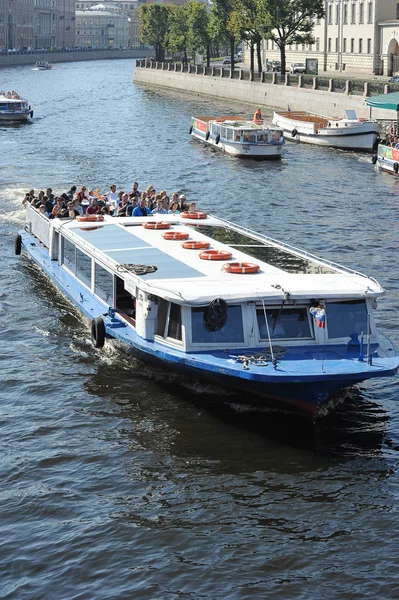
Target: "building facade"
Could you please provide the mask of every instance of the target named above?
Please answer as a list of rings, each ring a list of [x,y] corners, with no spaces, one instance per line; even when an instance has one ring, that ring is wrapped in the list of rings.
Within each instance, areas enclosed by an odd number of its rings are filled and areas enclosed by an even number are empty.
[[[56,5],[56,0],[35,0],[35,49],[44,48],[49,48],[56,47],[57,22],[56,18],[57,14]]]
[[[58,48],[67,48],[75,46],[75,0],[56,0],[56,43]]]
[[[127,14],[129,19],[129,33],[127,47],[140,47],[139,14],[139,8],[144,2],[144,0],[111,0],[110,4],[119,12]],[[92,7],[94,3],[93,0],[76,0],[75,5],[77,11],[82,10],[86,10]]]
[[[109,4],[98,4],[84,10],[76,10],[76,45],[80,47],[99,48],[99,49],[112,48],[127,48],[129,39],[129,18],[127,14],[121,11],[113,5]]]
[[[332,74],[338,71],[382,75],[390,75],[399,70],[399,3],[395,0],[325,0],[325,18],[315,22],[313,32],[315,44],[300,45],[296,44],[286,47],[287,68],[292,62],[305,62],[306,58],[318,59],[318,73]],[[280,51],[271,40],[264,40],[262,50],[263,60],[280,60]]]
[[[0,0],[0,49],[22,49],[33,48],[34,44],[34,0]]]

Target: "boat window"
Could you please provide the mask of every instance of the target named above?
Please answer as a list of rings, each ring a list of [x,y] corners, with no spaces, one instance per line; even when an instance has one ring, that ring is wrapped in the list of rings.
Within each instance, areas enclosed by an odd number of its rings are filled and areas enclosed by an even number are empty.
[[[221,127],[221,132],[220,134],[222,138],[226,139],[227,135],[227,131],[226,127]]]
[[[241,138],[241,132],[237,131],[235,133],[235,141],[240,142]]]
[[[76,275],[78,279],[84,283],[89,287],[91,287],[91,258],[87,255],[82,252],[76,247]]]
[[[349,338],[352,333],[356,333],[360,336],[361,332],[367,334],[367,310],[365,300],[341,302],[331,302],[326,305],[326,315],[328,335],[329,339],[336,338]]]
[[[178,340],[182,340],[181,315],[181,306],[175,303],[171,303],[170,308],[168,330],[167,337],[173,338]]]
[[[267,320],[271,339],[291,339],[304,338],[308,339],[313,337],[311,332],[309,320],[306,308],[297,307],[293,308],[288,308],[280,310],[280,308],[266,309]],[[267,340],[268,336],[265,318],[265,313],[263,307],[256,309],[257,320],[261,340]]]
[[[317,274],[335,273],[335,271],[308,258],[301,257],[294,254],[289,251],[268,244],[266,240],[261,241],[246,234],[225,227],[204,225],[193,226],[196,231],[203,233],[210,238],[237,248],[242,252],[254,258],[290,273]]]
[[[99,265],[100,264],[95,263],[95,294],[99,297],[104,300],[109,304],[113,304],[113,275],[105,269]]]
[[[244,136],[244,142],[255,142],[255,136],[254,132],[250,131],[245,131],[243,132]]]
[[[257,142],[260,143],[264,143],[265,141],[265,134],[263,133],[257,135]]]
[[[117,276],[115,278],[116,286],[115,305],[116,310],[121,312],[130,317],[131,321],[135,326],[136,310],[136,297],[127,290],[125,288],[125,284],[124,280]]]
[[[234,132],[232,129],[226,129],[226,136],[227,140],[233,140]]]
[[[167,315],[168,307],[168,302],[163,299],[159,298],[158,301],[158,314],[156,331],[156,335],[160,335],[164,338]]]
[[[63,256],[62,263],[70,270],[75,274],[75,252],[76,246],[74,244],[64,237],[63,238]]]
[[[229,306],[227,320],[226,324],[218,331],[209,331],[205,328],[204,323],[205,308],[192,308],[191,314],[192,324],[192,343],[243,343],[244,339],[241,306]]]

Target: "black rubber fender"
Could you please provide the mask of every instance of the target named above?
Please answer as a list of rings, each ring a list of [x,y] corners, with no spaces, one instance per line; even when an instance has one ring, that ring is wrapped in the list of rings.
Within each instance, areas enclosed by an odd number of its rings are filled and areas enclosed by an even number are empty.
[[[95,348],[101,348],[104,346],[106,334],[105,325],[103,320],[101,317],[94,318],[91,323],[91,334],[92,342]]]
[[[217,134],[215,139],[215,143],[218,144],[219,144],[220,138],[220,134]]]
[[[377,155],[373,155],[372,158],[372,163],[375,164],[376,164],[378,156],[377,158]]]
[[[34,114],[32,109],[30,112],[30,117],[33,118],[33,114]]]
[[[292,137],[296,138],[294,137],[296,137],[298,133],[296,129],[293,129],[291,133]]]
[[[189,134],[191,134],[193,130],[193,126],[191,126],[189,130]]]
[[[205,138],[207,141],[209,139],[210,135],[210,131],[207,131]]]
[[[20,255],[21,254],[22,244],[22,238],[20,234],[17,234],[16,238],[15,239],[15,253],[16,255]]]
[[[393,169],[395,173],[398,173],[399,169],[399,163],[395,162],[393,166]]]

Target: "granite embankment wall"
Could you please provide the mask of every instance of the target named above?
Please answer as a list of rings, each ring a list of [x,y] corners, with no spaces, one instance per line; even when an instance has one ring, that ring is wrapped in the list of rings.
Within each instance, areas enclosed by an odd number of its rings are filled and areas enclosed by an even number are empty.
[[[354,109],[359,117],[370,118],[370,108],[365,105],[365,96],[369,94],[369,83],[364,84],[363,95],[351,93],[351,81],[338,80],[330,80],[327,90],[316,89],[318,85],[318,78],[311,78],[310,87],[303,87],[305,80],[309,86],[309,76],[292,78],[288,74],[282,79],[277,73],[257,75],[259,81],[250,81],[250,73],[237,69],[232,79],[230,69],[187,66],[151,62],[142,60],[136,63],[134,78],[135,83],[157,86],[209,96],[243,102],[255,107],[268,107],[281,109],[302,110],[330,116],[343,117],[346,109]],[[373,109],[371,117],[379,119],[397,119],[394,111]],[[340,88],[333,92],[334,86]],[[264,81],[267,75],[268,81]]]
[[[62,52],[52,52],[40,53],[22,54],[0,55],[0,68],[4,67],[26,65],[34,64],[39,61],[47,61],[52,64],[56,63],[82,61],[110,59],[142,58],[150,56],[152,51],[146,50],[139,50],[97,50]]]

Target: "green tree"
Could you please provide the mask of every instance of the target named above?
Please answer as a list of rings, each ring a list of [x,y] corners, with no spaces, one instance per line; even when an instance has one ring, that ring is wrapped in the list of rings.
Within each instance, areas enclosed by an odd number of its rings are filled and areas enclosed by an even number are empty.
[[[270,32],[268,38],[275,42],[280,51],[281,63],[281,72],[284,74],[286,70],[286,46],[294,43],[303,44],[315,43],[312,33],[315,19],[320,19],[325,16],[324,5],[324,0],[258,0],[261,18],[264,23],[269,22],[270,28]]]
[[[175,53],[184,54],[184,60],[187,61],[187,49],[188,25],[185,10],[185,5],[179,6],[170,5],[169,22],[169,27],[165,37],[165,47],[171,54]]]
[[[197,1],[187,2],[183,7],[185,11],[186,20],[188,28],[187,42],[188,46],[195,56],[196,52],[205,50],[207,55],[207,64],[210,65],[210,49],[211,37],[209,13],[205,4]]]
[[[254,52],[256,46],[257,52],[258,72],[262,71],[261,47],[262,39],[268,35],[269,31],[269,15],[261,8],[258,0],[235,0],[235,9],[230,20],[234,23],[237,38],[246,42],[250,49],[250,70],[254,72]]]
[[[140,24],[140,39],[141,43],[153,46],[155,50],[155,60],[162,62],[164,60],[165,52],[165,40],[169,27],[170,6],[155,4],[151,5],[144,5],[139,8]]]
[[[237,37],[237,27],[234,14],[235,8],[235,0],[214,0],[211,11],[211,18],[210,27],[212,38],[221,42],[225,41],[229,44],[231,60],[231,68],[234,69],[234,56]]]

